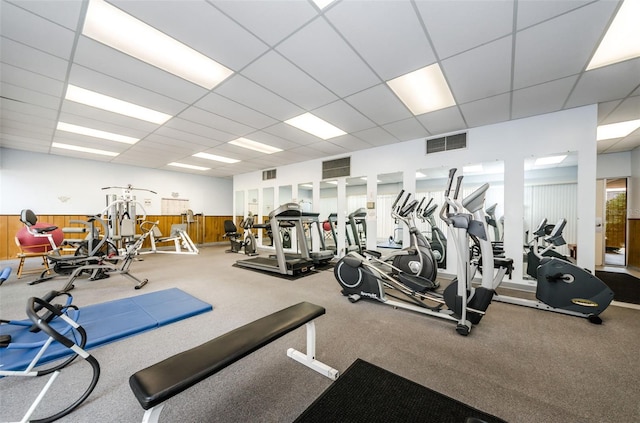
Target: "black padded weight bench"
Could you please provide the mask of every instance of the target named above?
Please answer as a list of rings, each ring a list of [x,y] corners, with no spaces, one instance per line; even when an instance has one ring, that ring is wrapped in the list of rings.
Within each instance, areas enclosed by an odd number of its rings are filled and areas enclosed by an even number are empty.
[[[287,352],[288,356],[333,380],[337,379],[340,372],[315,359],[315,328],[314,319],[326,313],[324,308],[308,302],[301,302],[233,330],[201,345],[175,355],[137,372],[130,377],[129,382],[131,389],[145,411],[142,423],[154,423],[159,421],[160,414],[167,400],[180,393],[237,361],[286,334],[305,324],[307,329],[307,350],[306,354],[289,347]]]

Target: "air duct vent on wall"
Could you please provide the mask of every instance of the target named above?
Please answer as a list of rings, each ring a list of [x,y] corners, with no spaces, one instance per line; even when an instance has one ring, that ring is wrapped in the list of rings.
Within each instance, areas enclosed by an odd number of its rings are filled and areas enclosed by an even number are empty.
[[[322,179],[332,179],[337,177],[341,177],[350,176],[350,157],[341,158],[329,161],[324,161],[322,165]]]
[[[269,170],[264,170],[262,174],[262,180],[268,180],[275,179],[276,177],[276,169],[273,169]]]
[[[466,148],[466,136],[467,136],[466,132],[432,139],[426,140],[426,154],[457,149]]]

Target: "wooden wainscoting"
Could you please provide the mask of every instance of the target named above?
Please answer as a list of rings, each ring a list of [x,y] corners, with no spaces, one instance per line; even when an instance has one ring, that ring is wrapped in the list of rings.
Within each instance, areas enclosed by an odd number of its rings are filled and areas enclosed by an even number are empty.
[[[204,244],[228,241],[224,237],[224,220],[231,219],[231,216],[195,216],[199,224],[190,223],[188,233],[195,244]],[[14,239],[16,234],[23,226],[19,219],[19,215],[0,215],[0,260],[16,259],[19,250]],[[72,220],[86,221],[87,215],[38,215],[38,222],[47,223],[63,228],[70,227],[82,227],[83,225],[72,223]],[[173,216],[148,215],[145,220],[152,221],[158,221],[158,227],[164,236],[169,236],[172,224],[182,224],[184,216],[179,215]],[[65,234],[65,238],[85,238],[84,234],[72,234]]]
[[[640,269],[640,236],[637,235],[640,234],[640,219],[636,218],[632,219],[628,219],[629,236],[628,237],[628,244],[626,252],[627,254],[627,265],[636,269]]]

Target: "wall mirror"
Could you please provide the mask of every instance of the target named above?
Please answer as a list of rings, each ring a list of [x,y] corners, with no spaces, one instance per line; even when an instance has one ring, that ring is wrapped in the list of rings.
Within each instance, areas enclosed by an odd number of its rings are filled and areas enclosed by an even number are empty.
[[[244,197],[245,192],[240,190],[235,192],[235,197],[234,218],[234,222],[238,225],[242,220],[245,214],[245,195]]]
[[[367,211],[366,207],[367,199],[367,177],[351,177],[346,179],[346,215],[345,244],[348,251],[361,251],[366,249],[366,241],[367,229],[366,225]]]
[[[278,190],[278,204],[281,205],[286,203],[290,203],[292,200],[292,187],[291,185],[288,185],[284,186],[280,186]]]
[[[337,236],[344,236],[344,231],[339,229],[337,226],[338,203],[337,198],[338,193],[336,180],[330,181],[320,181],[320,202],[319,207],[316,211],[320,213],[320,221],[328,223],[323,223],[323,227],[325,238],[325,244],[327,249],[333,250],[334,254],[337,254]]]
[[[248,190],[248,196],[246,200],[247,208],[245,212],[246,213],[250,213],[253,215],[259,215],[258,193],[258,189],[252,189]]]
[[[262,189],[262,195],[261,212],[262,222],[267,222],[269,219],[269,213],[274,210],[275,205],[274,202],[274,187],[267,187]],[[270,231],[264,230],[259,231],[259,236],[260,242],[262,246],[273,246],[273,241],[270,237],[278,234],[271,234]]]
[[[524,161],[524,236],[525,244],[530,245],[533,240],[533,233],[545,218],[548,225],[555,225],[562,219],[566,219],[566,224],[561,233],[567,244],[555,248],[556,252],[563,256],[577,256],[577,184],[578,158],[576,152],[565,152],[556,154],[550,154],[543,157],[533,157]],[[523,276],[526,279],[535,280],[536,273],[533,268],[536,263],[529,248],[525,248]],[[551,226],[547,228],[551,231]]]
[[[303,211],[307,211],[309,212],[314,210],[313,205],[313,184],[310,182],[306,183],[302,183],[298,184],[298,190],[297,201],[301,206]],[[319,217],[322,218],[322,215]]]
[[[420,200],[425,199],[422,206],[422,211],[417,215],[416,224],[419,229],[429,241],[437,261],[438,268],[442,269],[446,269],[447,265],[447,239],[448,231],[446,223],[439,216],[440,211],[444,203],[444,192],[448,181],[449,169],[445,168],[431,168],[429,169],[421,169],[416,172],[416,198]]]
[[[403,172],[397,172],[395,173],[381,174],[377,175],[376,218],[376,244],[381,248],[392,248],[397,249],[402,248],[403,234],[407,229],[402,227],[402,223],[396,223],[391,215],[393,203],[402,189],[403,185]]]

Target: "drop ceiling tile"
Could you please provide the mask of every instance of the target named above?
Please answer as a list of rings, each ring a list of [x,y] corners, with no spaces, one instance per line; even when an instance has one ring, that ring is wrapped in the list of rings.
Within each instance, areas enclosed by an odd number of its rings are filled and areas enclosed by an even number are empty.
[[[584,69],[609,20],[616,3],[612,2],[597,2],[516,33],[516,50],[514,72],[514,88],[517,89],[576,74]],[[565,29],[571,27],[571,32]]]
[[[317,16],[317,12],[308,2],[294,1],[221,1],[215,0],[213,4],[242,26],[269,45],[274,46],[302,26],[307,22]]]
[[[219,95],[215,93],[211,93],[198,101],[195,105],[197,107],[242,124],[258,129],[270,126],[278,122],[276,120],[259,112]]]
[[[164,126],[168,128],[171,128],[203,137],[213,142],[226,142],[237,138],[237,136],[202,124],[176,117],[168,121]]]
[[[268,48],[263,42],[204,0],[191,0],[187,2],[178,0],[166,0],[153,3],[153,7],[149,7],[147,2],[138,2],[127,0],[119,0],[111,2],[118,7],[137,18],[229,68],[236,71],[244,67],[258,56],[264,53]],[[236,48],[239,44],[243,48]]]
[[[49,152],[50,140],[35,139],[25,136],[3,133],[5,132],[0,132],[0,147],[28,151],[32,152],[47,153]]]
[[[351,2],[339,2],[326,13],[327,18],[383,80],[388,80],[435,62],[435,56],[430,46],[419,19],[415,12],[411,3],[391,1],[383,2]]]
[[[455,56],[442,62],[441,67],[456,101],[460,104],[508,92],[511,84],[512,54],[512,37],[506,37]]]
[[[146,138],[148,139],[156,135],[167,139],[167,142],[171,142],[174,140],[177,142],[187,142],[191,145],[196,145],[201,146],[198,148],[207,147],[213,147],[222,143],[221,141],[186,132],[164,125],[156,130],[153,134],[150,135]]]
[[[390,133],[400,141],[407,141],[425,137],[431,135],[420,123],[416,118],[410,118],[404,120],[393,122],[383,126],[383,129]]]
[[[460,105],[462,113],[469,127],[476,127],[485,125],[509,120],[510,116],[510,93],[500,95],[472,102]]]
[[[126,81],[114,78],[81,66],[74,65],[71,70],[69,77],[69,83],[76,86],[93,91],[157,111],[174,116],[186,107],[185,103],[137,86],[133,85]]]
[[[292,103],[304,109],[310,110],[338,99],[335,95],[293,64],[274,51],[270,51],[259,58],[242,71],[242,75],[278,94]]]
[[[420,1],[415,3],[426,26],[439,58],[444,59],[459,53],[505,36],[512,32],[513,24],[513,1],[491,1],[472,2]]]
[[[458,107],[451,107],[422,115],[416,117],[425,128],[433,135],[439,135],[467,129],[467,126],[459,111]]]
[[[86,68],[101,74],[107,75],[113,79],[125,81],[129,84],[175,99],[181,102],[190,104],[205,95],[208,90],[172,74],[86,37],[80,36],[74,57],[74,70]]]
[[[216,93],[229,99],[242,104],[252,109],[278,120],[285,120],[303,113],[304,111],[290,102],[241,75],[236,75],[216,90]]]
[[[256,151],[243,148],[226,143],[224,143],[211,148],[203,149],[201,152],[212,154],[243,161],[254,159],[261,158],[265,156],[265,154]],[[207,159],[202,159],[194,158],[195,159],[201,160],[205,163],[211,161]]]
[[[69,157],[76,158],[84,160],[89,160],[103,162],[111,162],[114,157],[88,153],[79,152],[75,151],[67,150],[55,149],[51,149],[50,154],[57,155],[65,157]]]
[[[77,29],[83,3],[79,1],[61,1],[41,0],[18,1],[16,3],[18,6],[48,20],[61,25],[74,31]],[[4,12],[5,3],[3,0],[3,14]]]
[[[190,156],[193,154],[200,152],[204,149],[210,147],[205,144],[200,143],[201,139],[200,138],[196,139],[188,137],[181,139],[166,135],[166,131],[163,133],[155,133],[148,136],[144,139],[145,145],[147,145],[154,150],[168,152],[185,156]]]
[[[343,146],[336,143],[326,141],[322,141],[306,146],[322,153],[326,156],[330,156],[343,154],[349,152]]]
[[[315,136],[290,125],[285,123],[279,123],[264,129],[265,132],[290,141],[295,143],[298,145],[309,145],[317,142],[322,139]],[[246,136],[252,140],[253,133]]]
[[[42,75],[62,81],[65,81],[67,69],[67,62],[62,59],[38,50],[15,42],[6,38],[0,37],[0,50],[2,53],[0,60],[4,63]]]
[[[321,107],[312,111],[313,114],[330,123],[348,133],[352,133],[362,130],[371,128],[377,125],[352,106],[343,100],[340,100]]]
[[[190,107],[178,115],[181,119],[189,121],[189,122],[198,123],[229,134],[233,134],[235,138],[239,137],[251,132],[255,131],[255,129],[251,127],[204,110],[196,107]]]
[[[0,28],[2,28],[2,36],[13,40],[20,43],[48,53],[63,59],[68,59],[71,55],[76,32],[37,16],[32,13],[6,2],[2,2],[2,12],[0,15]],[[26,32],[25,28],[30,28]]]
[[[3,96],[15,100],[29,104],[31,104],[50,109],[57,109],[59,105],[60,101],[58,97],[35,91],[23,87],[17,86],[2,82],[4,83],[0,83],[0,91]]]
[[[280,136],[275,131],[271,132],[270,129],[281,126],[290,126],[285,124],[279,124],[262,131],[257,131],[253,133],[247,135],[246,138],[275,147],[285,150],[296,147],[303,144],[298,140],[292,140],[288,138]],[[245,148],[234,146],[241,149],[246,150]],[[318,139],[314,137],[315,141]]]
[[[6,64],[2,64],[0,67],[0,73],[2,76],[2,82],[8,83],[13,85],[27,88],[34,91],[54,96],[61,96],[64,89],[64,82],[54,79]]]
[[[577,75],[557,80],[514,91],[512,101],[512,110],[511,115],[512,119],[516,119],[561,110],[563,105],[577,80]]]
[[[599,124],[615,123],[624,121],[640,119],[640,96],[627,97],[624,101],[623,101],[616,105],[615,113],[614,118],[607,118],[602,121],[599,121]],[[617,102],[611,102],[614,103],[619,103]]]
[[[633,92],[640,83],[640,58],[584,72],[567,102],[567,107],[573,107],[613,100],[617,98],[625,97]]]
[[[362,91],[346,98],[344,100],[362,113],[372,121],[379,125],[383,125],[395,121],[410,118],[412,114],[385,83]]]
[[[347,134],[327,141],[343,148],[349,152],[357,151],[373,147],[373,145],[368,143],[357,137],[351,134]]]
[[[101,120],[92,119],[84,116],[62,112],[59,117],[58,121],[71,124],[113,133],[132,137],[140,139],[145,137],[150,132],[140,129],[142,128],[134,128],[126,126],[122,126],[114,123]],[[57,127],[57,122],[55,122],[53,127]]]
[[[364,141],[368,144],[374,146],[379,146],[397,143],[398,141],[395,137],[387,132],[380,128],[376,127],[377,128],[366,129],[368,130],[359,131],[353,134],[356,137]]]
[[[8,121],[19,122],[31,126],[39,128],[46,128],[53,130],[57,124],[55,117],[55,113],[48,117],[44,114],[40,115],[36,113],[28,114],[22,111],[20,112],[5,108],[1,108],[0,111],[1,121]]]
[[[522,29],[527,27],[547,20],[592,2],[592,0],[565,0],[561,1],[547,0],[537,1],[522,1],[518,2],[517,13],[517,28]]]
[[[609,115],[622,103],[622,100],[614,100],[614,101],[599,103],[598,106],[598,123],[603,124],[606,120]]]
[[[276,47],[276,50],[295,63],[323,85],[339,96],[343,97],[380,83],[379,79],[332,28],[324,19],[316,19]]]
[[[51,125],[51,122],[47,121],[43,123],[41,122],[34,122],[15,120],[10,119],[3,113],[0,122],[0,126],[2,127],[2,131],[6,133],[13,133],[17,135],[21,135],[28,136],[36,134],[43,139],[50,139],[55,129],[55,125]]]

